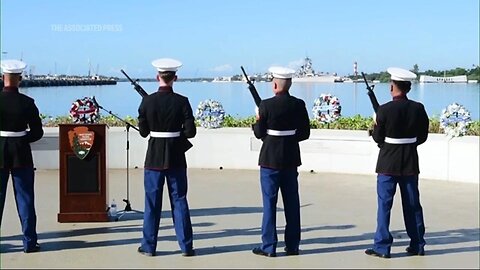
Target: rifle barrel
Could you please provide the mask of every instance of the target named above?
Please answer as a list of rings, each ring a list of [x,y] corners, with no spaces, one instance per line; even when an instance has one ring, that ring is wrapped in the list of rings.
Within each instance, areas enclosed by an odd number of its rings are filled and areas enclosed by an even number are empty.
[[[125,73],[123,69],[119,70],[125,75],[123,76],[127,76],[126,77],[129,81],[133,82],[133,80]]]
[[[242,65],[241,68],[241,69],[246,79],[248,84],[249,84],[249,90],[253,98],[256,105],[257,106],[259,106],[261,101],[262,100],[257,91],[255,87],[251,81],[250,81],[248,76],[245,71]]]
[[[243,67],[242,65],[241,68],[241,69],[246,79],[248,84],[252,84],[251,81],[250,81],[248,76],[246,72]]]
[[[361,73],[362,75],[368,91],[367,93],[369,97],[373,108],[375,113],[377,112],[379,106],[380,106],[374,92],[372,87],[369,85],[365,75],[362,71]]]
[[[130,78],[123,69],[119,70],[122,72],[131,83],[133,86],[134,84],[134,89],[143,97],[148,96],[148,93],[135,81]]]

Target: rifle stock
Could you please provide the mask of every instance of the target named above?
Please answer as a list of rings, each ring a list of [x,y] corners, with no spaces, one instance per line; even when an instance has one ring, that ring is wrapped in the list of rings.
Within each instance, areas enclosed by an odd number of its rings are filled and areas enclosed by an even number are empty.
[[[373,109],[376,114],[377,111],[379,106],[380,106],[378,102],[374,92],[373,91],[373,87],[375,86],[371,86],[369,85],[364,73],[362,71],[361,73],[362,75],[368,91],[367,93],[370,99]]]
[[[244,69],[242,65],[241,68],[241,69],[247,81],[248,86],[249,84],[249,89],[252,96],[257,107],[260,105],[261,99],[261,98],[258,93],[255,87],[251,81],[250,82],[249,78]]]
[[[148,94],[137,82],[137,81],[132,80],[125,72],[123,69],[120,70],[124,75],[131,83],[134,87],[135,90],[143,97],[148,96]]]

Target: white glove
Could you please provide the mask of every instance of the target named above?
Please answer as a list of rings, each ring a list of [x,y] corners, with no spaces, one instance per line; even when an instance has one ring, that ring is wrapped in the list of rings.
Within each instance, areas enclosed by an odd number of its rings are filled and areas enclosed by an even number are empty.
[[[377,116],[375,112],[372,114],[372,116],[373,120],[376,125],[376,118]]]
[[[255,114],[258,115],[259,115],[259,109],[257,105],[255,108]]]

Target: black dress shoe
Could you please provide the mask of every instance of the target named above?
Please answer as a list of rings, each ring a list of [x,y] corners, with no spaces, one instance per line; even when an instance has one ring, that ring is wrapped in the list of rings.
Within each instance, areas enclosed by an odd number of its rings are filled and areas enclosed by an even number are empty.
[[[252,251],[254,254],[268,257],[276,257],[276,254],[274,253],[269,253],[265,252],[260,248],[256,247],[258,248],[254,248]]]
[[[151,252],[148,252],[142,249],[141,245],[137,250],[138,252],[139,253],[143,255],[151,257],[155,256],[155,254]]]
[[[40,251],[40,246],[37,242],[35,245],[35,246],[24,250],[24,253],[32,253]]]
[[[390,254],[383,254],[379,253],[372,249],[367,249],[366,251],[365,249],[365,254],[373,256],[375,256],[383,258],[391,258]]]
[[[406,253],[407,251],[408,255],[413,256],[423,256],[425,255],[424,250],[417,251],[413,248],[409,246],[409,247],[406,248]]]
[[[286,256],[294,256],[299,255],[299,251],[298,249],[292,250],[289,249],[285,247],[284,249],[286,253]]]
[[[187,252],[182,252],[182,256],[187,257],[191,257],[196,255],[195,250],[191,249],[193,250],[185,251]]]

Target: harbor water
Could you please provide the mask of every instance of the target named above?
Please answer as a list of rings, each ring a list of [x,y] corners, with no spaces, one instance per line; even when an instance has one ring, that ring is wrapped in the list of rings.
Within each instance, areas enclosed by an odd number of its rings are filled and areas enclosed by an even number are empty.
[[[100,110],[101,115],[108,115],[107,110],[123,118],[127,116],[137,117],[137,112],[141,97],[129,82],[120,82],[116,85],[84,86],[37,87],[21,88],[21,92],[33,98],[42,114],[53,117],[68,115],[72,104],[77,99],[95,96],[96,100],[106,111]],[[226,114],[236,117],[244,117],[253,116],[255,105],[245,82],[177,82],[174,86],[174,91],[188,97],[194,111],[200,102],[207,99],[212,99],[218,101],[222,104]],[[417,83],[412,85],[412,89],[409,94],[409,98],[423,103],[430,117],[439,117],[443,109],[455,102],[464,106],[471,114],[472,120],[479,120],[480,83],[449,83],[443,83],[421,84]],[[341,106],[341,115],[345,117],[360,115],[365,117],[372,116],[373,112],[366,88],[364,83],[293,83],[290,93],[304,100],[311,118],[313,103],[321,94],[330,94],[339,98]],[[380,104],[390,101],[390,84],[386,83],[375,84],[374,91]],[[272,96],[271,83],[267,82],[256,82],[256,87],[260,96],[264,99]],[[158,82],[140,82],[141,86],[150,94],[158,89]]]

